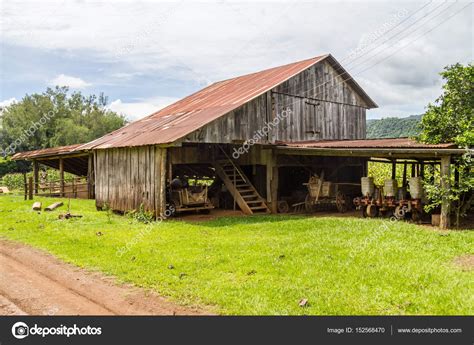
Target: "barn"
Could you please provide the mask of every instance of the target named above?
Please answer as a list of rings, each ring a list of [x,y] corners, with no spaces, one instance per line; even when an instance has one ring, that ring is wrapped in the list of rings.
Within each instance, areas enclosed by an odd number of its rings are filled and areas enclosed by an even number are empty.
[[[91,142],[72,146],[18,153],[13,159],[28,159],[34,161],[35,191],[38,185],[38,164],[43,164],[87,178],[88,197],[95,198],[98,209],[107,206],[114,210],[125,212],[142,207],[158,216],[164,216],[172,200],[172,182],[184,178],[191,183],[206,181],[206,191],[213,208],[239,208],[244,214],[277,213],[281,200],[291,205],[302,198],[305,182],[314,174],[341,185],[348,199],[360,194],[360,178],[367,175],[367,162],[374,159],[392,164],[412,165],[412,176],[422,175],[425,164],[439,164],[443,174],[449,174],[449,166],[452,157],[463,153],[452,144],[430,145],[420,144],[408,139],[366,140],[366,110],[377,107],[375,103],[334,57],[328,54],[214,83],[161,110]],[[447,203],[443,208],[442,226],[447,226],[449,207]],[[64,195],[64,181],[59,192]]]

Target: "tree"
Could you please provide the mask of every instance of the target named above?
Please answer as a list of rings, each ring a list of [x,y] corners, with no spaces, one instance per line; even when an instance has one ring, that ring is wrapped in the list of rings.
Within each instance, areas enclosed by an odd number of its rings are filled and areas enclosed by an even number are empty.
[[[467,213],[473,201],[474,179],[472,159],[470,150],[474,145],[474,66],[471,64],[464,66],[459,63],[445,68],[441,75],[446,81],[443,87],[443,94],[436,100],[435,104],[429,104],[421,122],[421,132],[418,139],[426,143],[444,143],[451,142],[455,143],[460,147],[466,148],[466,153],[461,157],[455,159],[449,183],[452,187],[449,191],[441,189],[441,177],[437,177],[435,173],[425,179],[425,189],[430,202],[426,207],[427,211],[440,205],[443,198],[455,203],[456,225],[459,226],[459,218]]]
[[[107,109],[107,99],[103,94],[97,95],[85,96],[78,92],[70,94],[67,87],[57,87],[53,89],[49,88],[41,94],[26,95],[22,100],[3,109],[2,116],[2,125],[0,136],[1,153],[5,156],[21,151],[88,142],[125,125],[125,117]]]
[[[470,147],[474,146],[474,66],[471,64],[464,66],[460,63],[446,67],[444,71],[440,74],[446,81],[443,87],[443,93],[435,102],[435,104],[429,104],[426,112],[422,118],[421,123],[421,132],[419,137],[420,141],[427,143],[440,143],[453,142],[462,147]]]

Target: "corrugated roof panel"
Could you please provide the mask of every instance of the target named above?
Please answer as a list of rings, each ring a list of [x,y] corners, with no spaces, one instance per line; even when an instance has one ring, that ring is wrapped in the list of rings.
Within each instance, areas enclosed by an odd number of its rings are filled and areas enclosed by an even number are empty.
[[[139,120],[80,147],[80,149],[97,149],[114,147],[137,146],[171,143],[222,116],[270,90],[281,83],[329,56],[325,55],[306,60],[230,79],[215,83],[149,116]]]

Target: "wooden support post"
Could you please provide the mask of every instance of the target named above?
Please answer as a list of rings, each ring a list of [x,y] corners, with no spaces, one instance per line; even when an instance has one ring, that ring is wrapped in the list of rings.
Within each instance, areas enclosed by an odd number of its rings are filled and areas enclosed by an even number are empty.
[[[28,189],[27,178],[26,173],[23,173],[24,190],[24,200],[27,200],[28,196]]]
[[[88,163],[87,184],[87,189],[88,199],[94,199],[94,187],[95,183],[94,182],[95,178],[94,173],[94,160],[93,153],[89,153],[88,158]]]
[[[271,183],[271,201],[272,199],[271,208],[271,212],[274,214],[278,213],[278,195],[279,175],[278,166],[273,166],[272,178]]]
[[[447,229],[450,225],[450,201],[448,196],[450,189],[450,166],[451,156],[441,156],[441,166],[440,173],[442,194],[443,196],[441,207],[440,224],[440,229]]]
[[[29,177],[28,180],[28,198],[29,200],[33,200],[33,177]]]
[[[272,150],[268,150],[266,157],[266,173],[267,177],[266,184],[266,193],[268,206],[272,213],[278,213],[278,168],[276,164],[277,160],[276,155],[276,151]]]
[[[39,165],[36,159],[33,162],[33,176],[34,182],[33,180],[34,186],[34,194],[36,195],[38,194],[39,180]]]
[[[59,161],[59,169],[60,187],[60,196],[63,197],[64,195],[64,162],[63,158],[60,158]]]
[[[423,179],[424,177],[424,168],[425,166],[424,161],[421,161],[420,164],[420,175]]]
[[[412,163],[411,166],[411,177],[415,177],[416,172],[415,168],[416,168],[414,163]]]
[[[407,164],[405,161],[403,168],[403,178],[402,187],[405,187],[407,184]]]
[[[396,160],[395,160],[393,161],[392,162],[392,177],[390,178],[395,179],[396,179]]]

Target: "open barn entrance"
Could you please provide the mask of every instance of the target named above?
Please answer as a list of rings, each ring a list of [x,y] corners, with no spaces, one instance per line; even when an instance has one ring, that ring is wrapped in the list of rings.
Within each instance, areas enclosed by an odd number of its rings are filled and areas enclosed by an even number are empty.
[[[195,212],[208,213],[212,210],[241,210],[245,213],[247,207],[253,210],[257,209],[266,197],[266,167],[262,165],[239,165],[235,163],[220,160],[210,164],[182,164],[170,165],[167,194],[168,206],[174,213],[190,213]]]
[[[278,157],[278,173],[279,177],[278,190],[278,212],[300,212],[305,211],[310,212],[314,210],[325,211],[336,211],[345,212],[352,209],[352,198],[358,195],[360,188],[360,179],[365,169],[366,163],[364,159],[345,157],[324,157],[291,155]]]

